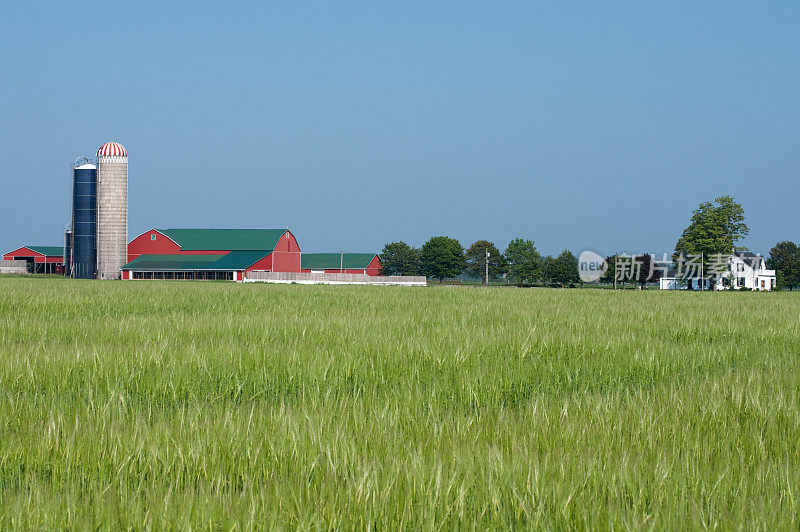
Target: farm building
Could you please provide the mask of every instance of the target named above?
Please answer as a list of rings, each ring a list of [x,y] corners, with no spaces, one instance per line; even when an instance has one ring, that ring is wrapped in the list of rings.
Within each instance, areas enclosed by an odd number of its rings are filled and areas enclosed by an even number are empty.
[[[301,264],[299,246],[293,234],[287,229],[151,229],[132,240],[128,246],[128,263],[122,266],[122,279],[198,279],[243,280],[248,271],[280,272],[300,272]]]
[[[120,269],[122,279],[226,280],[239,281],[258,279],[262,281],[313,282],[334,282],[372,283],[369,277],[381,277],[379,256],[374,253],[302,253],[294,235],[287,229],[161,229],[153,228],[139,235],[127,245],[127,261]],[[25,246],[5,255],[4,259],[28,266],[29,271],[39,273],[64,273],[64,248],[51,246]],[[387,277],[384,284],[412,282]],[[320,277],[321,274],[351,275],[346,278]]]
[[[373,276],[377,276],[381,275],[379,258],[377,254],[371,253],[303,253],[301,256],[301,271],[305,273],[338,273],[365,274]]]
[[[41,273],[64,274],[64,251],[63,247],[57,246],[41,246],[27,245],[10,252],[3,255],[3,260],[26,260],[28,267],[29,273]]]
[[[763,256],[749,252],[740,252],[731,255],[715,273],[716,280],[713,285],[711,279],[701,279],[699,270],[695,270],[689,276],[679,277],[675,267],[671,268],[659,281],[660,289],[677,290],[705,290],[746,289],[760,291],[770,291],[776,286],[776,272],[767,268],[765,260]]]

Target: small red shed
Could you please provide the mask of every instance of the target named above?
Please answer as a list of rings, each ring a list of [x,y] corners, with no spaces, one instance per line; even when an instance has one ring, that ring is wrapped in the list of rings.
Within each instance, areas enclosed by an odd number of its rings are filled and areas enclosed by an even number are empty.
[[[302,272],[313,273],[342,273],[365,274],[373,276],[381,276],[380,261],[378,255],[373,253],[303,253],[301,259]]]
[[[64,251],[63,247],[55,246],[41,246],[27,245],[10,252],[3,255],[3,260],[26,260],[28,264],[28,270],[32,273],[39,273],[64,274]]]

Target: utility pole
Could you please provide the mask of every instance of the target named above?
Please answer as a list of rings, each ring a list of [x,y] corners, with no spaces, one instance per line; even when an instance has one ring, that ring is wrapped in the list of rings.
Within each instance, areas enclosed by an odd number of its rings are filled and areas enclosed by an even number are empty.
[[[614,276],[613,274],[614,282],[614,290],[617,290],[617,267],[618,253],[616,250],[614,253]]]
[[[705,287],[704,268],[704,254],[705,253],[701,252],[701,280],[700,278],[701,284],[701,291],[704,291]]]
[[[343,251],[341,251],[340,262],[340,273],[343,273]]]
[[[489,282],[489,260],[490,254],[487,247],[485,255],[485,284],[488,288]]]

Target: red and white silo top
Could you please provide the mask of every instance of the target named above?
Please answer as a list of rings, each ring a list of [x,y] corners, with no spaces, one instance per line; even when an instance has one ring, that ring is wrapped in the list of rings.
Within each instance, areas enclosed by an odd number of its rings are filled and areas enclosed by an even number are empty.
[[[107,142],[100,147],[97,152],[97,157],[127,157],[127,152],[125,148],[121,144],[114,142]]]

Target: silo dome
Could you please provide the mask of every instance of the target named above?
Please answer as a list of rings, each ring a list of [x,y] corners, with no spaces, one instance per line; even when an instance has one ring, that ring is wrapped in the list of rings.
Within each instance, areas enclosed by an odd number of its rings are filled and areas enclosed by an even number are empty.
[[[106,156],[127,157],[127,153],[125,148],[121,144],[114,142],[107,142],[98,149],[97,156]]]

